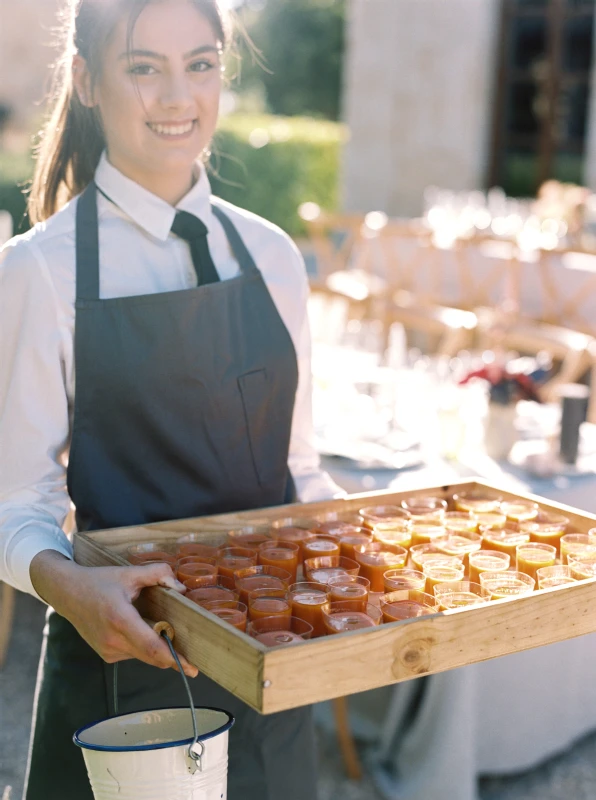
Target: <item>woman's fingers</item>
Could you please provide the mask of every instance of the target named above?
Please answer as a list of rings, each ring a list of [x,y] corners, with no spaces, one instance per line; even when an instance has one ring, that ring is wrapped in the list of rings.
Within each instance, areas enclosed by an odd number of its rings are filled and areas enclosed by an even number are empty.
[[[157,585],[172,589],[183,594],[186,592],[186,586],[176,579],[172,570],[167,564],[153,564],[153,565],[129,567],[125,568],[131,583],[131,587],[136,594],[131,597],[132,601],[136,599],[143,588]]]

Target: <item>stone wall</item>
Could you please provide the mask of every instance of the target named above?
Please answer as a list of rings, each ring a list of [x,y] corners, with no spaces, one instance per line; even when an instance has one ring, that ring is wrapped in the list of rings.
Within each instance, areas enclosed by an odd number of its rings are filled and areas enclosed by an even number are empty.
[[[424,187],[433,183],[456,191],[483,187],[490,145],[491,106],[497,64],[498,0],[350,0],[347,39],[347,55],[344,91],[344,118],[351,132],[343,163],[343,197],[345,210],[354,211],[380,209],[392,215],[415,215],[421,212]]]
[[[57,19],[58,0],[0,0],[0,103],[7,104],[13,108],[18,123],[26,126],[42,114],[43,99],[48,90],[49,66],[55,58],[55,52],[51,46],[54,39]]]

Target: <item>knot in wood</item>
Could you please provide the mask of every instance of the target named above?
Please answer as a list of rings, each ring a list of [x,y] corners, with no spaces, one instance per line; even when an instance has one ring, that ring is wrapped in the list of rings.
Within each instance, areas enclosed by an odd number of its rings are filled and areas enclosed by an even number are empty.
[[[419,675],[427,673],[430,668],[432,639],[428,638],[416,638],[401,646],[396,653],[392,668],[392,672],[396,678],[404,677],[409,674],[414,674]]]

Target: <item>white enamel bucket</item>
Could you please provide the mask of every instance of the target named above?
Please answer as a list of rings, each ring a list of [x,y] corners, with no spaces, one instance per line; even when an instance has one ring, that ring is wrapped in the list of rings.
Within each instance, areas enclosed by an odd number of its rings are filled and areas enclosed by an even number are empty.
[[[182,708],[171,708],[138,712],[113,717],[83,727],[74,734],[73,741],[82,749],[95,800],[227,800],[228,733],[235,720],[228,712],[218,709],[196,707],[194,711],[198,737],[196,743],[190,710],[187,706]]]

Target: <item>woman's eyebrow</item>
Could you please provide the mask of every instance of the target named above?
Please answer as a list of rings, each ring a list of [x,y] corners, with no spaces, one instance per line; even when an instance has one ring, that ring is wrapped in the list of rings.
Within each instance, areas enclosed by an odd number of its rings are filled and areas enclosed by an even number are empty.
[[[122,53],[118,58],[119,60],[128,59],[132,57],[142,57],[151,58],[155,60],[164,61],[168,60],[166,56],[153,51],[141,49],[135,49]],[[213,45],[203,45],[183,55],[184,60],[190,59],[198,55],[210,52],[211,53],[220,54],[220,49]]]

